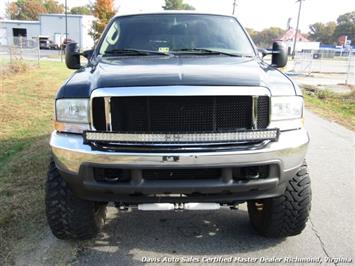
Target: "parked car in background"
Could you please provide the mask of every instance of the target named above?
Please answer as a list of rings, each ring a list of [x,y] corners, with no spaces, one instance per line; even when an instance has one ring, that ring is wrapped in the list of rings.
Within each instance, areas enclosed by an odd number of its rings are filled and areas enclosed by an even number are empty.
[[[57,50],[59,49],[59,45],[50,40],[49,41],[49,37],[39,37],[39,43],[40,49]]]
[[[68,43],[71,43],[75,41],[71,40],[73,39],[67,38],[65,39],[64,39],[63,43],[62,43],[60,48],[61,50],[65,50],[66,47]]]

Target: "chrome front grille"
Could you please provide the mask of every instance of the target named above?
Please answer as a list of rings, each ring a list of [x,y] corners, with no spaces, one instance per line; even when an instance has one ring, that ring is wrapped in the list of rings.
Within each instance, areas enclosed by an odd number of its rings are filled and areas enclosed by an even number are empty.
[[[128,143],[154,143],[158,138],[161,143],[183,143],[193,143],[196,136],[200,136],[202,140],[195,143],[210,142],[216,143],[244,142],[270,140],[276,140],[278,135],[276,131],[271,132],[267,130],[270,120],[270,97],[269,92],[266,88],[252,87],[208,87],[168,86],[170,87],[114,88],[98,89],[92,93],[91,104],[92,133],[88,132],[86,140],[99,141],[101,137],[103,142]],[[105,135],[104,132],[117,134]],[[92,134],[95,132],[103,134]]]
[[[111,131],[125,133],[178,133],[211,132],[215,133],[222,132],[229,132],[238,130],[255,129],[261,124],[263,129],[268,125],[269,117],[268,113],[269,106],[267,104],[259,105],[258,103],[259,99],[264,102],[269,100],[267,96],[256,97],[248,96],[176,96],[172,97],[168,96],[147,96],[143,97],[112,97],[108,99],[107,97],[96,98],[93,102],[93,111],[104,108],[105,112],[93,112],[93,124],[96,130],[105,131]]]

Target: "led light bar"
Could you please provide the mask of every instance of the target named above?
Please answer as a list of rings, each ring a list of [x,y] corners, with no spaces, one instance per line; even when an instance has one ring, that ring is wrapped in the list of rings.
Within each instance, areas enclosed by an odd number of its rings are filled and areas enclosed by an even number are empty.
[[[243,131],[219,133],[183,133],[179,134],[173,133],[169,134],[161,133],[154,134],[142,133],[123,133],[109,132],[87,131],[84,132],[84,138],[86,143],[91,142],[120,143],[160,143],[164,144],[179,143],[228,143],[235,142],[258,141],[268,140],[273,141],[277,141],[279,134],[279,129],[269,129],[267,130],[257,130]]]

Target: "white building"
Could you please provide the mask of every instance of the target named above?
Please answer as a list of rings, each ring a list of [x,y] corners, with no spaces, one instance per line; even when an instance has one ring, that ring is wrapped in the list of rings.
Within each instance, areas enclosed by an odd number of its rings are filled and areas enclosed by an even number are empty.
[[[39,21],[33,21],[13,20],[1,20],[0,23],[0,44],[3,45],[11,45],[18,44],[19,38],[22,37],[25,39],[31,40],[35,41],[35,40],[40,34],[40,25]]]
[[[94,45],[94,40],[89,34],[90,29],[94,20],[94,16],[82,15],[75,15],[67,14],[68,34],[68,38],[77,42],[82,49],[91,49]],[[50,40],[51,40],[58,44],[62,43],[65,38],[65,14],[44,14],[40,16],[40,35],[44,36],[48,36]]]
[[[295,50],[297,51],[295,52],[301,52],[305,50],[319,50],[320,48],[320,42],[311,42],[301,41],[297,41]],[[294,44],[294,41],[286,41],[286,46],[288,49],[290,54],[292,53]]]
[[[300,52],[304,50],[315,50],[319,49],[320,45],[320,42],[314,42],[309,40],[305,35],[300,32],[298,32],[297,37],[297,41],[296,46],[295,48],[296,52]],[[283,41],[286,45],[288,49],[288,53],[292,55],[293,49],[294,41],[296,34],[296,30],[291,27],[281,36],[277,39]]]
[[[60,46],[66,37],[65,32],[65,14],[41,14],[38,21],[5,20],[0,20],[0,44],[5,45],[12,45],[17,42],[18,36],[28,40],[37,40],[38,36],[45,36]],[[88,34],[94,20],[94,16],[68,14],[67,19],[67,24],[68,34],[67,38],[77,42],[82,49],[91,49],[94,45],[94,39]]]

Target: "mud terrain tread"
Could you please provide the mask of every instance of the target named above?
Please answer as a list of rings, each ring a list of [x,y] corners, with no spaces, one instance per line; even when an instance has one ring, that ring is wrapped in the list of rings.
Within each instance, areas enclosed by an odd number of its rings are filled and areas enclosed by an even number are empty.
[[[306,162],[305,161],[294,177],[288,183],[285,193],[281,197],[248,202],[248,208],[250,220],[256,231],[265,236],[278,238],[297,235],[302,232],[306,225],[311,207],[311,183],[307,168]],[[255,204],[256,203],[262,203],[264,206],[262,211],[257,211]]]
[[[73,195],[67,184],[60,174],[54,162],[50,161],[47,177],[45,201],[47,219],[50,229],[57,238],[65,240],[73,239],[74,240],[85,240],[95,237],[98,233],[104,221],[106,205],[105,205],[80,199]]]

